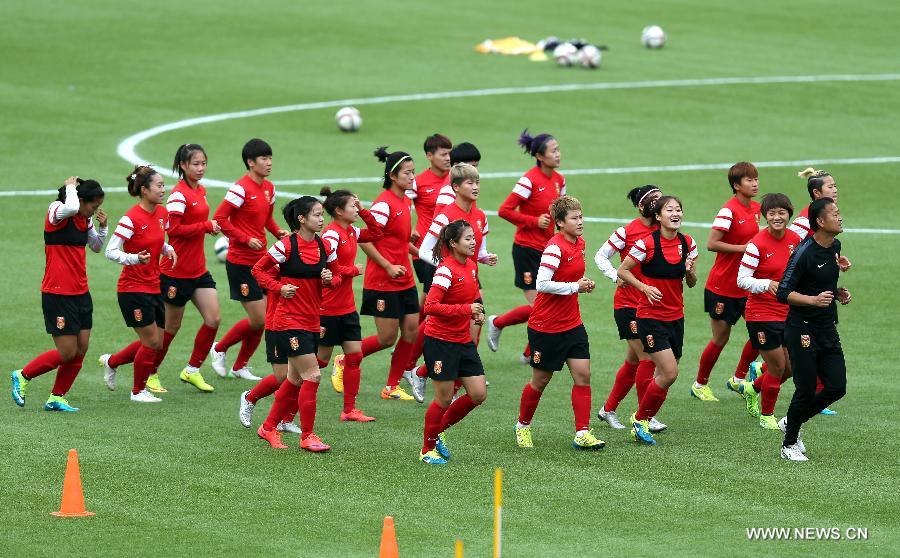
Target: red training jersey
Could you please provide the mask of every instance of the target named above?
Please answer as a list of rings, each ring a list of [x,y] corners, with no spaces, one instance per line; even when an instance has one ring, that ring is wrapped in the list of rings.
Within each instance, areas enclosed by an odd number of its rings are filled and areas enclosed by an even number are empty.
[[[663,321],[675,321],[684,317],[683,278],[671,279],[663,279],[644,275],[641,280],[646,284],[657,288],[662,293],[662,299],[656,303],[652,303],[641,293],[637,310],[637,317],[653,319]],[[681,239],[678,235],[671,239],[660,236],[660,248],[655,245],[654,236],[651,234],[636,242],[627,256],[640,263],[649,263],[659,248],[664,262],[671,265],[679,264],[683,257],[683,247]],[[689,235],[682,235],[688,248],[687,259],[696,260],[699,254],[694,239]]]
[[[582,324],[577,290],[571,294],[552,294],[538,291],[531,315],[528,320],[528,327],[542,333],[557,333],[569,330]],[[549,241],[543,251],[539,267],[549,269],[552,273],[551,279],[555,282],[573,283],[583,278],[585,273],[585,240],[579,236],[574,243],[565,238],[561,233],[556,233]],[[543,274],[539,270],[539,277]]]
[[[737,245],[744,245],[759,232],[760,206],[758,202],[751,200],[749,208],[742,205],[735,196],[730,198],[718,213],[711,228],[724,232],[721,242]],[[722,296],[741,298],[748,296],[746,292],[737,287],[736,280],[742,253],[717,253],[716,258],[706,282],[706,289]]]
[[[381,291],[400,291],[416,287],[409,252],[409,241],[412,230],[411,221],[411,202],[408,198],[399,196],[390,189],[386,189],[376,198],[370,210],[378,224],[382,227],[383,237],[371,243],[390,264],[405,266],[406,273],[395,278],[391,278],[387,271],[370,259],[366,265],[363,285],[365,289]]]
[[[137,254],[146,250],[151,254],[148,263],[123,266],[118,283],[117,293],[130,292],[156,294],[160,294],[160,258],[165,242],[165,234],[168,227],[168,212],[162,205],[157,205],[151,213],[138,204],[129,209],[118,223],[114,234],[124,240],[123,251],[130,254]]]
[[[251,249],[247,244],[251,238],[255,238],[266,244],[266,229],[275,236],[280,229],[273,219],[273,210],[275,199],[274,185],[265,179],[262,184],[256,183],[248,174],[233,184],[213,216],[225,236],[229,238],[227,261],[234,264],[247,265],[254,265],[264,252],[264,248],[257,250]]]
[[[801,241],[811,234],[812,232],[808,216],[809,205],[801,210],[789,228],[792,231],[797,234]]]
[[[791,230],[786,230],[781,239],[776,239],[766,227],[751,239],[742,258],[739,277],[747,276],[760,281],[756,283],[756,288],[751,288],[745,311],[745,320],[751,322],[786,321],[789,305],[778,302],[775,297],[767,291],[769,281],[780,282],[792,253],[801,241],[800,237]]]
[[[264,329],[269,331],[273,331],[275,320],[275,312],[280,296],[280,290],[266,290],[266,309]]]
[[[322,239],[330,251],[335,251],[337,255],[337,264],[343,276],[342,282],[338,288],[324,290],[321,308],[321,314],[327,316],[338,316],[351,313],[356,311],[352,278],[360,274],[355,264],[359,242],[372,242],[382,237],[382,229],[369,210],[364,209],[359,212],[360,216],[367,225],[367,229],[360,229],[352,225],[345,229],[336,222],[329,223],[325,228],[322,235]]]
[[[536,165],[524,174],[515,185],[511,193],[501,206],[498,212],[500,217],[514,224],[517,228],[514,238],[514,244],[542,251],[554,233],[555,228],[552,222],[546,229],[539,228],[537,223],[539,215],[548,214],[550,205],[560,196],[566,194],[565,178],[554,170],[549,177]]]
[[[198,184],[196,190],[181,179],[170,194],[166,203],[169,219],[168,238],[177,255],[177,261],[173,270],[171,260],[164,258],[161,267],[161,272],[170,277],[186,279],[196,278],[207,272],[204,245],[205,235],[213,230],[212,223],[209,219],[209,209],[204,186]]]
[[[485,213],[473,204],[469,212],[467,212],[454,203],[438,209],[427,234],[432,235],[434,239],[438,239],[442,229],[450,223],[460,219],[468,222],[473,229],[476,245],[474,254],[470,258],[477,266],[478,258],[483,242],[484,237],[489,233],[489,229]],[[438,250],[437,245],[434,250]]]
[[[88,283],[86,269],[86,246],[89,232],[93,227],[92,219],[86,218],[78,214],[66,218],[54,225],[51,218],[60,202],[53,202],[44,218],[45,248],[45,270],[41,285],[41,292],[62,295],[80,295],[88,292]]]
[[[449,171],[441,178],[429,168],[415,177],[412,189],[406,191],[407,197],[413,200],[417,217],[415,230],[419,235],[419,239],[415,245],[419,247],[432,222],[435,212],[436,204],[442,187],[450,184],[450,175]]]
[[[634,219],[631,223],[614,231],[607,241],[607,245],[611,251],[619,254],[622,262],[626,258],[637,241],[646,237],[658,228],[656,222],[648,226],[640,219]],[[614,298],[614,309],[631,308],[636,309],[644,295],[630,285],[626,284],[615,289]],[[643,282],[644,278],[640,271],[640,264],[631,270],[636,277]]]
[[[477,264],[467,257],[465,263],[460,263],[453,255],[442,259],[436,270],[432,285],[424,303],[424,312],[428,318],[425,322],[425,335],[448,342],[459,343],[471,343],[470,324],[472,316],[471,306],[479,297]]]

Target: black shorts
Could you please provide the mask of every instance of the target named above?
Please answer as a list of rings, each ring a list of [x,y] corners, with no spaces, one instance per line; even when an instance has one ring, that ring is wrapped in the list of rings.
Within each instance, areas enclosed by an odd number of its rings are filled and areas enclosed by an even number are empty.
[[[251,272],[252,266],[232,263],[226,260],[226,270],[230,288],[230,298],[237,301],[244,302],[254,301],[263,299],[264,293]]]
[[[667,349],[671,349],[676,359],[680,359],[682,355],[684,334],[684,319],[665,321],[647,318],[638,318],[638,331],[645,352],[650,353],[659,352]]]
[[[523,290],[535,290],[538,271],[542,254],[541,251],[519,245],[514,243],[512,246],[512,255],[515,273],[515,286]]]
[[[725,321],[733,327],[743,315],[745,310],[747,297],[737,298],[719,295],[705,288],[704,293],[704,311],[708,314],[711,319]]]
[[[759,350],[773,350],[785,346],[784,336],[785,326],[785,322],[766,321],[768,322],[746,322],[748,332],[750,341],[753,348]]]
[[[148,326],[154,324],[163,329],[165,320],[165,311],[162,296],[158,294],[127,292],[120,292],[118,296],[118,302],[124,319],[127,326],[132,328]]]
[[[368,315],[381,318],[388,318],[399,319],[406,315],[419,313],[418,293],[415,287],[400,291],[383,291],[364,289],[360,311],[360,315]]]
[[[201,276],[194,278],[186,279],[170,277],[164,274],[160,274],[160,283],[161,293],[164,298],[164,302],[171,305],[183,308],[192,297],[195,290],[204,288],[215,289],[217,285],[208,270]]]
[[[614,319],[618,329],[620,339],[624,340],[639,339],[636,312],[636,308],[622,308],[614,310]]]
[[[528,327],[527,332],[531,353],[530,365],[534,368],[548,372],[553,372],[561,370],[568,359],[590,359],[590,352],[588,336],[583,324],[572,329],[556,333],[543,333]]]
[[[359,312],[352,312],[347,314],[336,316],[320,316],[320,335],[319,344],[323,346],[333,347],[341,344],[346,341],[361,341],[361,330]]]
[[[62,295],[47,293],[42,293],[42,306],[46,331],[53,336],[76,335],[82,330],[92,330],[92,316],[93,306],[91,296],[88,292],[80,295]]]
[[[274,354],[284,358],[300,356],[310,354],[316,354],[318,349],[319,333],[296,329],[295,330],[273,331],[272,336],[274,340]]]
[[[412,262],[416,276],[422,286],[422,289],[424,293],[428,292],[431,286],[436,268],[437,267],[421,259],[414,259]]]
[[[288,359],[287,354],[282,351],[279,351],[276,345],[276,336],[274,331],[266,330],[264,334],[266,349],[266,361],[271,364],[276,365],[288,364]]]
[[[484,369],[474,342],[458,343],[441,340],[426,335],[424,339],[423,354],[429,378],[438,381],[451,381],[459,378],[480,376],[484,376]]]

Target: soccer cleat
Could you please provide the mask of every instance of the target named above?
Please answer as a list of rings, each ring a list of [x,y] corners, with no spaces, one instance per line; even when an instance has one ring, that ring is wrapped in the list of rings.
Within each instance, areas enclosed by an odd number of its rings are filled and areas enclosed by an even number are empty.
[[[202,392],[210,392],[214,391],[214,387],[208,384],[204,379],[199,371],[191,373],[189,373],[185,367],[178,378],[183,382],[192,385]]]
[[[743,397],[743,394],[740,389],[741,385],[741,380],[737,379],[737,378],[733,376],[726,379],[726,387],[727,389],[740,395]]]
[[[605,442],[597,438],[593,435],[592,430],[582,430],[577,433],[573,440],[572,444],[575,449],[588,450],[599,450],[605,446]]]
[[[104,354],[99,357],[99,364],[104,372],[104,382],[108,389],[112,391],[116,389],[116,376],[117,370],[109,366],[108,362],[111,356],[110,354]]]
[[[331,378],[331,382],[334,390],[338,393],[343,393],[344,389],[343,382],[344,362],[345,354],[339,354],[334,357]]]
[[[302,431],[300,427],[294,422],[289,422],[281,421],[276,427],[276,431],[281,432],[285,432],[287,433],[301,435]]]
[[[606,411],[604,407],[601,407],[597,414],[598,418],[604,421],[612,428],[617,430],[621,430],[626,428],[618,419],[615,411]]]
[[[690,394],[694,397],[702,401],[711,402],[718,402],[719,400],[713,393],[711,389],[708,385],[700,385],[695,382],[690,389]]]
[[[747,379],[751,382],[755,381],[758,377],[762,376],[763,372],[762,368],[763,364],[757,361],[755,361],[750,363],[748,370]]]
[[[645,420],[636,420],[636,414],[631,414],[630,421],[632,425],[630,434],[633,440],[651,445],[656,445],[656,442],[652,434],[649,429],[649,421]]]
[[[417,376],[416,371],[418,367],[415,367],[410,370],[408,370],[403,373],[403,377],[410,384],[412,395],[418,403],[424,402],[426,378]]]
[[[446,442],[446,437],[445,432],[441,432],[438,436],[435,447],[436,451],[446,460],[450,460],[451,456],[451,452]]]
[[[499,348],[500,337],[502,329],[495,326],[494,322],[497,317],[496,315],[490,315],[487,320],[488,332],[487,339],[489,348],[493,352],[497,352]]]
[[[154,393],[167,393],[168,390],[161,385],[159,378],[158,373],[154,373],[148,377],[146,384],[146,389]]]
[[[805,445],[802,440],[799,431],[796,443],[794,444],[802,453],[806,453],[806,449]],[[782,432],[786,432],[787,416],[785,416],[777,422],[777,425]]]
[[[517,445],[521,448],[533,448],[532,434],[530,425],[521,425],[517,424],[515,429]]]
[[[262,424],[257,431],[258,436],[267,442],[274,449],[287,449],[288,446],[282,442],[280,434],[277,430],[265,430]]]
[[[247,380],[254,381],[258,381],[262,379],[262,378],[255,375],[251,372],[251,368],[249,366],[245,366],[238,370],[232,370],[231,373],[234,377]]]
[[[157,403],[162,401],[162,399],[158,398],[145,389],[136,394],[132,393],[130,396],[131,401],[135,402],[144,403]]]
[[[782,446],[781,451],[781,458],[789,460],[799,462],[803,462],[808,461],[808,459],[801,450],[797,443],[790,446]]]
[[[48,399],[43,408],[48,411],[74,412],[78,412],[79,408],[72,407],[64,397],[60,396],[51,395]]]
[[[382,390],[381,395],[381,399],[390,399],[406,401],[410,401],[414,400],[414,397],[405,392],[403,389],[398,386],[390,390],[387,386]]]
[[[667,429],[667,425],[656,419],[655,415],[649,419],[648,423],[650,432],[653,433],[661,432]]]
[[[12,385],[11,393],[13,399],[18,406],[23,407],[25,403],[25,397],[27,386],[29,382],[22,374],[22,369],[15,370],[11,373]]]
[[[759,425],[764,429],[775,430],[779,429],[777,420],[775,419],[774,415],[760,415],[759,420]]]
[[[323,442],[315,433],[312,433],[304,439],[301,439],[300,448],[312,452],[324,452],[330,450],[331,447]]]
[[[252,417],[255,406],[255,404],[248,401],[246,397],[249,393],[249,390],[243,392],[240,397],[239,410],[239,420],[242,426],[250,429],[252,422]]]
[[[426,453],[420,454],[419,460],[426,464],[433,465],[444,465],[448,463],[437,451],[433,449]]]
[[[216,343],[213,343],[209,353],[210,357],[210,364],[214,370],[220,377],[225,378],[228,376],[228,370],[226,360],[226,353],[217,351],[216,348]]]
[[[826,408],[819,412],[819,414],[829,416],[833,416],[838,414],[837,412],[826,407]]]
[[[348,412],[341,412],[340,417],[340,421],[344,422],[346,421],[365,422],[369,422],[377,420],[373,417],[365,415],[360,409],[355,408]]]
[[[761,415],[760,404],[760,394],[756,392],[753,386],[753,383],[748,381],[742,381],[739,386],[741,395],[744,397],[747,411],[751,417],[757,418]]]

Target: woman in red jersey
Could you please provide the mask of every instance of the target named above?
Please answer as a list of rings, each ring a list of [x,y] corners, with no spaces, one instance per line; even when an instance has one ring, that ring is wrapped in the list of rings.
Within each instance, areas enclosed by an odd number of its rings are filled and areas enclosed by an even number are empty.
[[[242,159],[248,172],[230,188],[214,215],[214,219],[230,242],[226,262],[231,299],[241,302],[249,318],[238,321],[221,340],[213,344],[210,351],[211,365],[219,376],[226,377],[229,373],[224,355],[229,347],[240,342],[240,350],[230,372],[233,376],[251,380],[261,379],[249,371],[247,364],[261,341],[265,320],[265,308],[264,293],[251,273],[251,268],[265,251],[266,245],[266,230],[279,239],[290,234],[275,223],[273,216],[275,197],[274,185],[266,178],[271,174],[272,162],[272,149],[264,140],[254,138],[248,141],[242,149]]]
[[[420,304],[424,304],[424,298],[429,290],[435,269],[430,260],[421,260],[418,255],[418,250],[429,229],[436,210],[437,200],[443,187],[448,185],[450,181],[449,172],[451,167],[450,156],[452,145],[451,140],[442,134],[437,133],[426,137],[423,148],[430,167],[415,177],[413,187],[407,190],[406,194],[413,202],[416,213],[416,225],[411,237],[414,256],[412,262],[417,278],[421,284],[423,292],[420,299]],[[423,317],[420,311],[420,322]]]
[[[499,209],[498,215],[516,226],[516,231],[513,242],[512,254],[515,271],[515,286],[523,291],[527,304],[516,308],[498,316],[488,316],[488,343],[491,350],[497,352],[499,345],[500,335],[503,328],[528,321],[536,297],[535,282],[540,265],[542,251],[554,233],[553,222],[548,210],[552,202],[566,193],[565,178],[556,171],[561,161],[559,142],[551,135],[545,132],[533,137],[525,129],[519,138],[519,143],[529,155],[535,158],[537,165],[525,173],[518,181],[510,194]],[[527,346],[523,359],[529,355]]]
[[[392,354],[389,374],[381,395],[382,399],[409,400],[415,399],[399,386],[413,349],[417,333],[419,308],[418,297],[410,263],[409,246],[411,231],[410,201],[404,193],[413,186],[415,174],[415,165],[410,155],[402,151],[388,152],[385,147],[379,147],[374,154],[384,165],[383,193],[378,196],[371,207],[371,212],[383,231],[383,237],[371,243],[359,244],[368,257],[364,274],[362,303],[360,314],[373,316],[378,334],[363,339],[361,349],[365,356],[390,346],[400,337]]]
[[[149,166],[136,166],[131,174],[126,178],[130,195],[139,198],[139,203],[129,209],[119,221],[106,249],[107,258],[124,266],[118,284],[118,301],[126,325],[133,328],[139,337],[140,347],[134,352],[134,379],[131,401],[145,403],[153,403],[162,401],[146,389],[146,381],[158,365],[157,356],[162,347],[165,312],[160,289],[160,258],[163,254],[172,261],[172,268],[177,265],[176,251],[165,242],[165,233],[169,226],[168,213],[164,206],[165,186],[162,176]],[[115,369],[116,364],[106,359],[110,368]],[[114,387],[114,375],[111,382]]]
[[[275,427],[296,400],[302,430],[300,448],[314,452],[326,451],[331,448],[315,434],[316,399],[321,375],[316,356],[320,330],[319,310],[321,306],[323,286],[337,288],[341,281],[336,252],[329,250],[318,235],[324,225],[324,209],[319,200],[310,196],[304,196],[288,203],[283,210],[285,220],[296,232],[277,242],[253,267],[253,275],[261,286],[269,291],[281,291],[274,318],[275,346],[278,353],[287,355],[289,363],[287,379],[275,393],[275,401],[266,420],[258,430],[258,435],[275,448],[285,448]]]
[[[451,455],[445,436],[446,429],[458,422],[487,398],[483,366],[470,332],[470,321],[484,323],[484,307],[480,302],[477,265],[475,260],[478,241],[473,227],[463,219],[453,221],[442,228],[434,261],[437,265],[431,289],[425,303],[426,316],[424,354],[429,377],[433,380],[435,396],[425,415],[424,426],[424,441],[419,460],[428,464],[446,464]],[[466,389],[466,394],[453,400],[454,384],[458,379]]]
[[[648,385],[638,403],[638,410],[631,417],[631,435],[633,439],[652,445],[656,443],[649,428],[649,419],[656,415],[665,400],[669,387],[677,380],[679,360],[682,356],[684,324],[683,282],[691,289],[696,283],[695,261],[698,256],[696,244],[692,237],[679,232],[684,217],[680,200],[673,196],[661,196],[654,205],[655,218],[660,227],[651,234],[636,242],[618,269],[618,277],[642,293],[637,311],[638,332],[645,352],[649,354],[656,367],[654,378]],[[641,267],[639,279],[632,271],[639,263]]]
[[[656,185],[645,185],[629,191],[627,197],[638,210],[639,216],[626,226],[620,227],[613,232],[607,241],[595,254],[595,262],[604,275],[616,285],[613,316],[621,339],[626,341],[626,358],[615,377],[614,385],[606,402],[598,412],[598,417],[615,429],[626,429],[616,416],[616,408],[632,387],[636,387],[638,401],[642,395],[647,385],[652,380],[655,364],[643,350],[638,333],[636,312],[642,294],[618,278],[616,268],[610,260],[617,253],[623,262],[634,244],[658,228],[653,211],[655,201],[663,195]],[[649,420],[651,432],[660,432],[667,426],[653,417]],[[638,268],[634,268],[633,273],[639,274]]]
[[[44,219],[45,271],[41,286],[42,306],[46,330],[53,338],[56,349],[43,353],[32,360],[23,368],[12,372],[12,397],[17,405],[24,406],[27,384],[36,377],[58,367],[57,375],[49,398],[44,406],[44,410],[74,412],[80,409],[70,406],[65,397],[81,368],[91,334],[93,305],[89,290],[86,271],[85,244],[98,253],[107,234],[107,216],[100,207],[104,199],[104,193],[98,181],[70,177],[60,189],[57,200],[51,203]],[[92,218],[96,215],[99,228],[94,227]]]
[[[781,385],[791,374],[784,336],[788,305],[777,301],[775,296],[791,255],[801,241],[799,236],[787,228],[793,213],[793,206],[786,194],[765,194],[762,200],[761,211],[768,226],[751,239],[742,258],[737,280],[738,285],[750,293],[747,302],[745,319],[750,341],[762,356],[765,364],[762,374],[753,381],[743,381],[740,388],[749,414],[758,419],[762,429],[779,430],[774,414],[774,409]]]
[[[589,428],[591,401],[590,374],[590,348],[586,330],[581,319],[578,294],[593,292],[595,282],[585,277],[585,242],[583,238],[583,214],[580,202],[573,197],[563,196],[553,202],[549,209],[559,232],[552,236],[542,254],[537,275],[537,294],[533,311],[528,321],[528,338],[531,350],[532,377],[522,391],[518,421],[515,428],[517,444],[524,449],[533,447],[531,428],[532,419],[542,394],[555,372],[567,365],[574,381],[571,393],[576,435],[572,443],[576,449],[595,450],[604,447],[605,443],[594,436]]]
[[[736,280],[741,257],[749,240],[759,232],[760,204],[752,199],[759,191],[758,169],[750,162],[738,162],[729,169],[728,182],[734,194],[719,211],[712,225],[707,244],[707,249],[716,253],[716,258],[708,276],[704,292],[704,311],[709,315],[712,337],[701,355],[696,380],[690,388],[691,395],[702,401],[711,402],[718,400],[708,385],[710,375],[722,351],[730,338],[731,329],[743,315],[746,304],[746,292],[737,287]],[[739,382],[746,376],[748,367],[758,354],[748,340],[743,347],[740,359],[733,375],[728,378],[726,385],[729,390],[739,392]]]

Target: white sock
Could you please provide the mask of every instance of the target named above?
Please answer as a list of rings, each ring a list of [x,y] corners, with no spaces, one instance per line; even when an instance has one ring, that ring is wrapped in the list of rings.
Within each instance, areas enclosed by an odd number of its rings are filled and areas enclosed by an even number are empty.
[[[188,366],[184,367],[187,374],[193,374],[197,372],[199,372],[199,368],[188,365]]]

